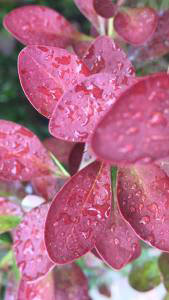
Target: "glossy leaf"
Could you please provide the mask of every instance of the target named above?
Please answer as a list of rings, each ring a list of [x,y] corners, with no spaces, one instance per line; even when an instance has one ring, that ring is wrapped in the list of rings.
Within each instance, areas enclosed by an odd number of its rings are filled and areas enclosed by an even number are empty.
[[[103,235],[98,236],[95,246],[98,253],[100,257],[104,260],[106,264],[117,270],[123,267],[132,260],[140,255],[141,251],[137,236],[127,223],[128,222],[124,221],[119,212],[119,210],[114,208],[111,218],[111,223],[107,227]]]
[[[65,94],[55,109],[50,120],[49,126],[49,130],[52,135],[58,138],[63,139],[67,141],[80,142],[84,142],[88,141],[99,119],[104,116],[106,112],[112,105],[116,100],[119,94],[129,86],[131,82],[137,80],[132,78],[126,78],[126,81],[122,83],[120,79],[114,75],[101,73],[99,74],[93,75],[84,81],[74,86],[74,88]]]
[[[158,18],[156,13],[154,9],[147,7],[143,7],[139,8],[128,8],[117,13],[114,19],[114,25],[115,29],[120,36],[126,41],[131,44],[136,45],[140,45],[144,44],[147,40],[151,38],[157,27],[158,22]]]
[[[97,235],[101,233],[107,223],[110,212],[111,202],[111,196],[110,173],[109,167],[98,162],[94,162],[74,175],[56,196],[51,205],[47,216],[45,230],[45,241],[49,256],[56,263],[63,264],[71,262],[85,254],[93,248],[96,240]]]
[[[53,275],[54,274],[50,273],[48,275],[41,279],[35,282],[29,282],[25,281],[22,279],[19,286],[18,291],[17,300],[24,300],[22,299],[29,300],[47,300],[45,299],[52,300],[56,300],[55,293],[55,287]]]
[[[94,42],[93,42],[85,54],[83,58],[83,60],[93,74],[102,72],[109,73],[110,73],[117,76],[117,81],[121,84],[127,84],[130,77],[135,77],[135,73],[134,68],[124,52],[112,39],[106,36],[101,36],[97,38],[96,38]]]
[[[146,292],[153,289],[161,283],[161,276],[160,272],[158,268],[158,265],[156,260],[148,260],[150,261],[146,261],[143,265],[137,266],[133,266],[129,276],[129,282],[132,287],[138,291],[142,292]]]
[[[116,11],[116,5],[111,1],[113,0],[93,0],[93,2],[94,8],[99,15],[105,18],[109,18],[113,17]]]
[[[164,285],[167,291],[169,291],[169,254],[167,253],[162,253],[159,258],[158,263],[160,271],[162,275]]]
[[[131,48],[129,52],[130,57],[135,60],[139,62],[146,61],[152,59],[157,58],[166,54],[169,52],[169,10],[162,12],[158,17],[158,25],[156,30],[154,34],[150,40],[143,47],[137,48]]]
[[[97,13],[94,8],[93,4],[93,0],[74,0],[74,1],[76,5],[84,16],[94,25],[96,29],[99,29],[99,19]]]
[[[6,29],[18,40],[25,45],[42,45],[60,47],[67,47],[71,43],[73,38],[77,35],[77,31],[75,29],[65,18],[55,11],[45,6],[31,5],[27,6],[23,6],[12,11],[5,16],[3,24]]]
[[[89,300],[88,289],[88,281],[84,274],[80,268],[80,267],[73,263],[65,266],[55,268],[55,283],[56,299],[59,300]]]
[[[121,168],[118,174],[118,178],[117,195],[119,206],[121,213],[124,218],[132,227],[138,236],[146,242],[151,245],[163,251],[169,251],[169,233],[168,229],[169,223],[169,216],[168,212],[169,202],[168,198],[169,184],[169,177],[165,173],[165,172],[155,165],[139,165],[128,168]]]
[[[44,146],[48,149],[48,151],[52,152],[57,159],[63,164],[68,167],[69,161],[69,157],[71,152],[75,145],[75,143],[67,142],[66,142],[62,140],[51,137],[47,138],[43,141]]]
[[[129,164],[139,161],[146,163],[165,157],[169,156],[169,142],[168,138],[169,128],[169,112],[168,108],[169,96],[169,75],[166,73],[158,73],[147,77],[134,85],[121,95],[105,117],[101,121],[96,128],[92,140],[92,146],[95,153],[100,158],[115,164]]]
[[[34,178],[31,182],[36,194],[42,197],[47,201],[51,201],[56,194],[61,188],[68,179],[69,178],[62,178],[51,175],[47,176],[39,177]]]
[[[40,113],[48,118],[50,118],[53,111],[58,101],[62,97],[63,93],[70,89],[81,80],[85,79],[85,77],[89,75],[89,71],[82,61],[79,60],[77,56],[63,49],[54,47],[40,46],[30,46],[23,49],[20,54],[18,60],[18,69],[20,81],[25,94],[31,103]]]
[[[33,281],[45,275],[54,265],[48,256],[44,242],[44,238],[43,234],[44,229],[44,225],[49,206],[47,203],[36,208],[31,210],[30,212],[26,214],[22,222],[18,227],[13,234],[14,244],[13,246],[17,264],[19,268],[22,275],[22,280],[27,281]]]
[[[15,180],[28,181],[34,177],[38,176],[47,175],[56,170],[56,169],[48,154],[46,150],[43,146],[38,138],[30,131],[24,127],[15,123],[8,121],[0,120],[0,171],[1,169],[0,178],[3,180],[8,180],[10,181]]]

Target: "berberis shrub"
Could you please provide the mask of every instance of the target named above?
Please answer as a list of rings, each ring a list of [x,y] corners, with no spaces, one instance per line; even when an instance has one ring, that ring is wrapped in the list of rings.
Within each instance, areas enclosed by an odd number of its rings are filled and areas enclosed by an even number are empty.
[[[73,262],[91,251],[112,268],[117,270],[139,257],[141,251],[140,240],[165,252],[169,251],[169,75],[166,70],[143,76],[143,66],[152,61],[156,61],[169,52],[169,10],[157,11],[150,7],[139,6],[134,8],[123,6],[124,1],[98,0],[73,0],[81,12],[88,18],[92,25],[92,35],[88,36],[80,32],[57,12],[45,6],[31,5],[20,7],[7,14],[4,19],[4,26],[15,38],[26,46],[18,56],[18,74],[23,91],[30,102],[39,113],[49,119],[49,131],[52,136],[43,143],[30,131],[22,126],[6,120],[0,120],[0,178],[9,194],[12,189],[16,199],[23,182],[31,184],[36,194],[42,197],[26,196],[23,202],[15,201],[6,196],[0,198],[0,223],[1,233],[11,230],[16,263],[20,271],[20,279],[18,288],[13,279],[9,278],[9,286],[6,292],[6,300],[11,293],[14,299],[51,299],[89,299],[87,281],[79,266]],[[164,265],[168,263],[168,254],[162,254],[159,260],[159,266],[163,276],[159,275],[145,290],[151,289],[166,276]],[[25,201],[37,206],[28,211],[22,206]]]

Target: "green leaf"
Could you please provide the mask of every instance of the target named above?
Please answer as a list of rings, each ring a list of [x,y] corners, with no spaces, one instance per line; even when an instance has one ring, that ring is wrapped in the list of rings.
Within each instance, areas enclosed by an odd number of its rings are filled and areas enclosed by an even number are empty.
[[[11,236],[9,232],[4,233],[0,234],[0,245],[4,245],[2,244],[8,245],[12,244],[12,240]]]
[[[0,260],[0,269],[6,268],[6,267],[14,265],[13,264],[13,253],[11,249],[10,251],[8,251],[6,255]]]
[[[132,287],[138,291],[145,292],[150,290],[154,288],[160,284],[161,282],[161,274],[159,270],[157,260],[155,259],[151,259],[151,260],[144,262],[144,264],[140,266],[141,265],[133,265],[133,267],[129,275],[129,282]]]
[[[3,233],[12,229],[16,227],[21,222],[21,218],[17,216],[4,215],[0,215],[0,233]]]
[[[169,300],[169,293],[167,293],[163,299],[164,300]]]
[[[163,282],[165,287],[168,292],[169,290],[169,254],[167,253],[162,253],[160,256],[158,261],[159,267],[160,270],[163,278]]]

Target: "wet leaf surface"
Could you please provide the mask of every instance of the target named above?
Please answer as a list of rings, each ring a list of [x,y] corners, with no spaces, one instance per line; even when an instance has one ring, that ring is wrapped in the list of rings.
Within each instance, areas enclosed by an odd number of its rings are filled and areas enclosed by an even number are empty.
[[[131,44],[136,45],[140,45],[144,44],[147,40],[151,38],[157,27],[158,21],[158,17],[154,9],[147,7],[142,7],[140,8],[129,8],[125,10],[123,10],[117,13],[114,19],[114,25],[115,29],[120,36],[126,41]]]
[[[84,142],[88,141],[99,119],[104,116],[106,112],[112,105],[117,99],[118,95],[134,82],[137,80],[134,78],[129,78],[125,77],[124,83],[121,76],[118,77],[114,75],[101,73],[99,74],[93,75],[84,81],[74,86],[74,88],[65,94],[55,109],[50,120],[49,126],[49,130],[52,135],[58,138],[63,139],[67,141],[78,142]]]
[[[31,103],[40,113],[48,118],[50,118],[53,111],[59,99],[62,97],[63,93],[70,89],[81,80],[85,79],[89,75],[89,71],[82,61],[80,61],[76,55],[70,53],[66,50],[60,48],[43,46],[30,46],[23,49],[20,54],[18,60],[18,70],[21,84],[24,92],[28,99]]]
[[[138,236],[150,245],[155,247],[163,251],[169,251],[169,216],[168,211],[169,203],[168,199],[169,185],[169,178],[164,171],[157,166],[153,165],[140,165],[127,168],[121,168],[119,171],[118,176],[117,195],[119,206],[121,213],[124,218],[132,227]]]
[[[24,127],[15,123],[8,121],[0,120],[0,171],[1,169],[0,178],[3,180],[7,180],[11,181],[13,180],[28,181],[34,177],[38,176],[47,175],[56,170],[56,169],[47,152],[47,151],[41,143],[39,139],[30,131]]]
[[[93,2],[94,8],[98,14],[104,18],[109,18],[113,17],[116,11],[116,5],[111,1],[113,0],[94,0]]]
[[[3,24],[6,29],[18,40],[25,45],[42,45],[60,47],[67,47],[71,43],[73,38],[77,35],[77,31],[75,29],[65,18],[55,11],[45,6],[31,5],[18,8],[12,11],[5,16]]]
[[[101,233],[107,223],[110,212],[111,200],[110,171],[108,166],[100,164],[99,162],[94,162],[72,177],[63,188],[56,196],[51,205],[47,216],[45,230],[45,241],[49,256],[56,263],[61,264],[65,264],[79,258],[80,257],[85,254],[93,248],[96,240],[97,235]]]
[[[135,77],[135,72],[134,68],[131,63],[128,59],[125,53],[110,37],[106,36],[101,36],[97,38],[96,38],[93,43],[92,43],[83,57],[83,60],[93,74],[98,73],[109,73],[117,76],[119,84],[123,85],[128,83],[130,77]]]
[[[44,241],[44,225],[47,213],[49,208],[49,204],[45,204],[33,209],[29,213],[25,214],[25,216],[22,222],[18,227],[13,233],[14,244],[13,247],[16,259],[16,261],[22,275],[22,280],[27,281],[33,281],[43,276],[54,266],[53,262],[49,258],[46,249]]]
[[[158,263],[160,271],[162,275],[164,285],[167,291],[169,291],[169,254],[167,253],[162,253],[159,258]]]
[[[88,281],[86,277],[80,268],[80,267],[73,263],[73,264],[55,268],[55,281],[56,299],[59,300],[89,300],[88,289]]]
[[[142,292],[146,292],[151,290],[153,289],[161,283],[161,276],[160,272],[158,268],[158,265],[156,260],[148,260],[150,261],[146,261],[142,266],[133,266],[129,276],[129,282],[132,287],[138,291]]]
[[[130,164],[139,161],[146,163],[168,156],[169,148],[168,140],[169,126],[169,112],[168,108],[169,102],[169,75],[166,73],[158,73],[146,77],[134,85],[121,95],[109,111],[101,121],[96,128],[91,143],[95,154],[100,158],[115,164]]]

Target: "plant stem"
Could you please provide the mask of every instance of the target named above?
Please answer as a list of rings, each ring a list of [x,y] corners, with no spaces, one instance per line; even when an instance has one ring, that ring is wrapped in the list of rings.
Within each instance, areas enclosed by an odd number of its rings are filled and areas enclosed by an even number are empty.
[[[66,177],[70,177],[70,175],[67,171],[62,165],[56,157],[51,153],[50,154],[50,155],[54,162],[57,166],[61,172],[62,176],[63,175]],[[61,174],[58,173],[56,173],[57,176]]]

